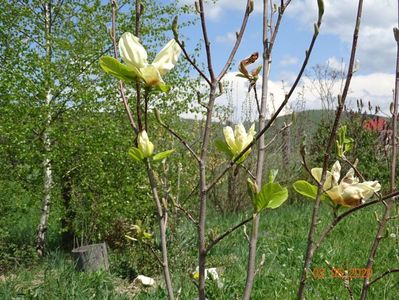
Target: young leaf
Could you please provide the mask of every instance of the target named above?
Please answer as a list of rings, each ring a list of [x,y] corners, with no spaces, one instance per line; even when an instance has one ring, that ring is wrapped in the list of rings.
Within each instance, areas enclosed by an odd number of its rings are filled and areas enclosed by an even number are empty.
[[[175,150],[176,149],[171,149],[173,150],[168,150],[163,152],[157,153],[157,154],[153,156],[153,160],[156,161],[161,160],[170,156]]]
[[[159,83],[156,87],[157,90],[161,92],[168,93],[171,88],[171,86],[163,83]]]
[[[144,159],[144,155],[140,149],[133,147],[131,147],[128,153],[131,158],[135,161],[140,161]]]
[[[295,182],[294,181],[293,186],[294,190],[300,194],[306,197],[313,199],[315,199],[317,194],[317,187],[311,184],[304,180],[299,180]]]
[[[215,145],[218,150],[227,154],[229,157],[230,159],[233,156],[231,151],[228,145],[223,141],[218,139],[218,140],[215,141]]]
[[[278,169],[272,169],[269,171],[268,182],[270,183],[274,182],[276,177],[278,173]]]
[[[295,191],[304,196],[311,199],[315,200],[317,195],[317,186],[311,184],[304,180],[299,180],[295,182],[294,181],[293,187],[295,190]],[[321,196],[321,200],[323,200],[327,199],[326,196],[322,195]]]
[[[250,153],[251,151],[251,149],[249,150],[243,154],[240,158],[240,159],[237,160],[236,164],[239,165],[246,160],[246,159]]]
[[[287,188],[283,188],[277,183],[269,182],[263,186],[255,201],[255,209],[257,213],[266,208],[274,209],[282,205],[288,198],[288,192]]]
[[[109,56],[104,56],[100,58],[99,63],[102,69],[107,73],[114,76],[119,79],[129,82],[137,80],[136,72],[138,71],[133,68],[123,64],[114,58]]]

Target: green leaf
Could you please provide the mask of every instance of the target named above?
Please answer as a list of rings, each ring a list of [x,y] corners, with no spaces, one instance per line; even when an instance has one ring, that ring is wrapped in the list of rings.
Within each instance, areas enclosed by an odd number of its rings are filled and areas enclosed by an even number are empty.
[[[230,157],[228,158],[232,158],[232,153],[228,145],[223,141],[218,139],[219,140],[215,140],[215,145],[218,150],[225,153]]]
[[[288,192],[287,188],[283,188],[280,184],[271,182],[263,185],[261,190],[256,199],[255,204],[255,209],[257,213],[266,208],[275,209],[282,205],[288,198]]]
[[[274,182],[276,177],[278,173],[278,169],[272,169],[269,171],[268,182],[270,183]]]
[[[295,182],[294,181],[293,187],[295,190],[297,192],[302,195],[306,197],[314,200],[316,199],[318,187],[307,182],[308,181],[303,180],[299,180]],[[321,200],[326,200],[327,198],[326,196],[322,194],[321,196]]]
[[[171,149],[173,150],[169,150],[162,152],[158,153],[152,157],[154,161],[161,160],[170,156],[175,150],[176,149]]]
[[[295,190],[295,191],[304,196],[313,199],[315,199],[317,194],[317,186],[311,184],[304,180],[299,180],[293,183],[293,187]]]
[[[128,153],[131,158],[135,161],[142,161],[144,159],[144,155],[141,150],[135,147],[131,147]]]
[[[171,89],[171,86],[164,83],[160,83],[155,87],[158,91],[166,93],[170,91],[169,90]]]
[[[237,160],[236,164],[238,164],[238,165],[245,161],[249,154],[250,154],[251,150],[250,148],[248,151],[243,154],[240,158],[240,159]]]
[[[129,82],[135,81],[139,78],[137,78],[138,70],[130,66],[124,65],[114,58],[109,56],[104,56],[100,58],[99,63],[101,68],[107,73],[121,80]]]

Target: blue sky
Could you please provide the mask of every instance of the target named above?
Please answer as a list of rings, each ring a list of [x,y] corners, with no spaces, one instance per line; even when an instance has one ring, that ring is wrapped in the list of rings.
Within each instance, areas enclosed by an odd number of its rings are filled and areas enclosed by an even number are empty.
[[[360,69],[354,76],[351,91],[349,95],[349,103],[355,103],[358,98],[369,101],[387,111],[391,98],[394,79],[396,46],[391,29],[397,24],[396,17],[397,8],[394,0],[369,0],[364,2],[364,10],[357,56],[360,63]],[[277,41],[274,50],[271,77],[273,93],[279,98],[283,98],[281,80],[289,84],[292,81],[300,67],[311,38],[313,29],[313,24],[317,17],[317,0],[293,0],[291,5],[287,8]],[[331,67],[342,68],[341,62],[347,63],[349,57],[357,6],[357,0],[325,0],[325,14],[320,34],[312,55],[309,67],[319,64],[324,64],[328,61]],[[246,0],[221,0],[206,5],[207,25],[211,42],[213,58],[216,71],[220,71],[229,53],[235,39],[235,32],[239,29],[244,11]],[[251,14],[247,29],[241,46],[236,56],[236,62],[256,51],[261,52],[262,23],[260,1],[255,0],[255,12]],[[189,51],[202,36],[199,24],[185,31],[187,48]],[[307,98],[306,108],[316,108],[321,107],[320,102],[314,94],[307,91]],[[243,90],[236,93],[240,99],[245,96],[245,85],[239,84]],[[194,4],[193,0],[180,0],[187,4]],[[227,79],[236,80],[234,75],[228,74]],[[306,91],[307,85],[305,77],[303,84]],[[235,65],[231,71],[237,70]],[[337,86],[336,94],[340,93]]]
[[[288,72],[295,72],[299,67],[312,36],[312,32],[306,27],[302,26],[297,19],[287,15],[281,26],[279,35],[276,42],[273,57],[273,71],[271,74],[271,80],[288,80],[283,76]],[[208,27],[215,67],[216,70],[221,70],[229,54],[235,40],[235,33],[239,28],[241,24],[242,12],[237,9],[227,9],[217,17],[212,17],[208,19]],[[248,56],[255,51],[262,52],[262,17],[260,13],[254,13],[249,20],[246,32],[241,45],[236,56],[236,62]],[[348,46],[341,42],[338,37],[330,34],[320,35],[320,36],[315,48],[310,64],[323,63],[329,58],[333,56],[347,58]],[[202,33],[199,27],[192,27],[183,33],[189,37],[188,45],[192,47],[202,37]]]

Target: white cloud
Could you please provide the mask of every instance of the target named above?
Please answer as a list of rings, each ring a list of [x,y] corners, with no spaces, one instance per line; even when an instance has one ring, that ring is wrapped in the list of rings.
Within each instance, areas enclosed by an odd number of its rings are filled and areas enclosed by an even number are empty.
[[[289,56],[285,56],[279,63],[280,63],[280,65],[284,67],[285,66],[297,65],[299,60],[298,57]]]
[[[356,108],[356,100],[361,98],[366,105],[370,101],[373,107],[378,105],[384,113],[389,113],[389,107],[392,100],[392,90],[394,86],[394,75],[385,73],[375,73],[367,75],[357,75],[353,76],[346,103],[348,108]],[[231,121],[235,123],[249,120],[253,120],[257,118],[257,112],[256,103],[252,92],[248,95],[248,82],[244,79],[236,76],[237,72],[226,73],[224,80],[227,83],[224,94],[217,99],[216,104],[223,107],[230,107],[232,113],[230,117]],[[302,109],[321,109],[322,105],[321,101],[313,89],[309,78],[304,77],[301,84],[297,88],[286,107],[280,115],[291,113],[296,106]],[[282,82],[269,81],[269,89],[267,109],[267,118],[281,105],[286,93],[290,87],[286,82],[283,86]],[[337,82],[332,92],[334,98],[337,99],[337,95],[341,93],[340,88],[343,86]],[[195,118],[200,119],[204,117],[200,114],[186,113],[181,116],[185,118]],[[298,98],[305,99],[303,106]],[[259,98],[261,95],[260,86],[258,92]],[[259,86],[262,79],[259,77]],[[300,92],[303,96],[297,97]],[[333,106],[336,106],[335,101]]]
[[[228,32],[225,36],[221,36],[221,35],[216,36],[216,42],[224,44],[233,44],[236,40],[236,34],[232,32]]]
[[[374,73],[367,75],[357,75],[353,76],[346,102],[346,105],[350,108],[355,109],[356,101],[358,99],[362,99],[364,103],[368,103],[370,101],[373,107],[379,106],[384,113],[388,113],[390,104],[392,100],[392,90],[394,87],[394,75],[386,73]],[[318,109],[322,107],[321,101],[314,90],[310,89],[312,85],[309,78],[303,77],[304,91],[304,97],[306,100],[306,109]],[[343,86],[338,82],[334,87],[332,94],[336,100],[337,99],[337,95],[341,93],[340,88]]]
[[[326,64],[330,69],[341,71],[345,69],[345,62],[341,59],[339,59],[335,57],[329,57],[331,58],[327,59]]]
[[[395,25],[396,17],[396,5],[395,1],[387,0],[369,0],[364,2],[363,11],[363,16],[360,29],[358,52],[358,57],[362,66],[362,70],[369,72],[393,72],[396,46],[393,36],[392,29]],[[349,46],[351,45],[355,21],[358,1],[350,0],[342,0],[338,1],[325,1],[325,12],[321,29],[321,34],[327,33],[337,36]],[[313,24],[317,17],[317,2],[313,0],[298,0],[293,2],[287,10],[288,14],[297,19],[310,30],[313,30]]]
[[[235,10],[241,11],[244,13],[246,6],[247,0],[218,0],[214,1],[205,1],[205,12],[206,16],[213,20],[216,20],[222,16],[224,12]],[[254,1],[254,6],[255,4],[254,11],[257,12],[262,12],[262,5],[261,1]],[[193,5],[194,1],[192,0],[181,0],[180,3],[189,5]]]

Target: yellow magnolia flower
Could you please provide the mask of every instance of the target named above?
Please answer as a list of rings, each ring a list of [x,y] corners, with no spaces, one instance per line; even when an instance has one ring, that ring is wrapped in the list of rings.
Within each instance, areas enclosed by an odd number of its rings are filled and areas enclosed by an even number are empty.
[[[252,141],[256,133],[255,130],[255,126],[253,123],[252,125],[247,133],[244,127],[240,122],[239,124],[235,125],[234,133],[233,130],[230,126],[226,126],[223,130],[224,135],[226,142],[230,149],[234,157],[244,150]]]
[[[143,154],[145,158],[151,157],[153,153],[154,147],[153,143],[151,142],[150,141],[147,134],[145,130],[142,131],[138,133],[138,148]]]
[[[360,183],[358,178],[354,176],[354,171],[352,167],[340,181],[340,175],[341,167],[338,161],[336,161],[333,166],[331,172],[327,170],[326,180],[323,186],[324,190],[331,200],[335,203],[346,207],[350,207],[359,205],[368,199],[373,196],[373,194],[381,189],[381,186],[378,181],[366,181]],[[321,181],[321,168],[315,168],[310,171],[317,181]]]
[[[128,32],[126,32],[121,37],[119,43],[119,51],[123,61],[130,67],[133,69],[137,76],[143,80],[147,85],[153,87],[164,82],[162,76],[164,75],[174,67],[181,52],[181,48],[174,39],[169,41],[166,45],[156,56],[154,60],[151,64],[148,64],[147,57],[147,53],[143,46],[139,43],[139,38]]]

